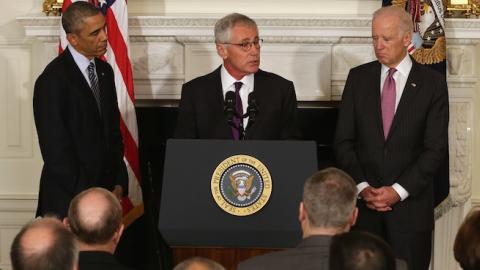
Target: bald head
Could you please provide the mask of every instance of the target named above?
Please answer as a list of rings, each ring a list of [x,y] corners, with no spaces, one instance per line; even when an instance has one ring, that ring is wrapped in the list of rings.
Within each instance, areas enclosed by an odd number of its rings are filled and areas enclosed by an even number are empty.
[[[13,241],[10,253],[13,269],[18,270],[22,270],[35,269],[39,270],[62,269],[75,269],[78,257],[78,249],[74,237],[71,233],[58,219],[48,217],[35,220],[29,224],[25,225]]]
[[[177,265],[175,267],[173,270],[225,270],[225,268],[217,262],[207,258],[199,257],[192,257],[183,261]]]
[[[101,188],[91,188],[80,193],[71,201],[68,213],[68,221],[71,231],[76,235],[80,242],[87,244],[105,244],[109,242],[122,225],[122,212],[120,204],[117,198],[108,190]]]

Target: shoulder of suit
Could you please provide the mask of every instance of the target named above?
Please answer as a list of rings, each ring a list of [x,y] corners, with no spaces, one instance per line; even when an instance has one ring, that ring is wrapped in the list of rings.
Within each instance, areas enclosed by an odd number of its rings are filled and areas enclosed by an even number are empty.
[[[350,69],[350,72],[360,72],[368,70],[371,70],[372,68],[376,68],[380,66],[381,64],[377,61],[373,61],[371,62],[365,63],[354,67]]]
[[[213,71],[209,73],[195,78],[185,83],[184,84],[185,87],[200,85],[202,85],[213,82],[217,83],[217,80],[221,80],[220,72],[219,68],[218,68]]]
[[[271,72],[266,71],[259,69],[255,75],[255,76],[259,76],[260,78],[268,80],[272,80],[277,81],[283,83],[291,83],[293,82],[281,76]]]

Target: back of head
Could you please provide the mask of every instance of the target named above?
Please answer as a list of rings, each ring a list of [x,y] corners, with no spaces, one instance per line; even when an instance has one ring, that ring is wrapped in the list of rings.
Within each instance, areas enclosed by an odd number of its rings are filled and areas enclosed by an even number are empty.
[[[108,190],[101,188],[90,188],[80,193],[71,201],[68,213],[68,219],[71,231],[73,232],[80,242],[91,245],[100,244],[105,244],[109,242],[122,225],[122,211],[121,206],[117,198]]]
[[[82,1],[76,1],[69,5],[66,11],[62,15],[62,24],[63,28],[67,34],[70,33],[78,33],[81,29],[83,24],[83,20],[88,17],[94,16],[101,12],[98,8],[88,2]]]
[[[385,17],[394,18],[398,19],[399,27],[402,31],[401,30],[402,33],[413,32],[413,23],[410,15],[405,9],[395,6],[386,6],[376,10],[373,14],[373,16],[372,21],[373,21],[381,17]]]
[[[242,14],[236,13],[231,13],[217,21],[214,28],[215,40],[216,43],[229,43],[231,40],[231,30],[235,25],[240,24],[252,27],[257,29],[256,22],[247,16]]]
[[[14,239],[12,244],[10,253],[12,265],[14,270],[44,270],[75,269],[78,261],[78,248],[73,235],[60,221],[54,218],[47,217],[45,218],[37,219],[24,226]]]
[[[316,173],[309,178],[304,185],[303,198],[303,203],[307,213],[308,219],[312,227],[333,228],[343,228],[351,222],[352,214],[355,210],[357,190],[356,186],[352,178],[340,169],[332,168],[327,168]]]
[[[467,270],[480,269],[480,209],[476,209],[469,213],[464,221],[460,227],[455,239],[454,246],[454,254],[455,258],[460,264],[463,269]]]
[[[372,234],[358,231],[353,231],[347,233],[336,235],[332,238],[330,249],[329,268],[331,270],[396,270],[396,261],[391,247],[382,239]]]
[[[181,262],[177,265],[175,266],[173,270],[225,270],[225,268],[221,265],[213,260],[201,257],[192,257]]]

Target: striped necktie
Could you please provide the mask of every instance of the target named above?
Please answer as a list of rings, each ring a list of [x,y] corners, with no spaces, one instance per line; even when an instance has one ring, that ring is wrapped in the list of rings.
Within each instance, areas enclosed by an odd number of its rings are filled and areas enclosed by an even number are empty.
[[[90,80],[91,89],[96,101],[99,112],[101,113],[101,106],[100,91],[98,81],[95,70],[95,65],[92,61],[87,68],[89,80]]]

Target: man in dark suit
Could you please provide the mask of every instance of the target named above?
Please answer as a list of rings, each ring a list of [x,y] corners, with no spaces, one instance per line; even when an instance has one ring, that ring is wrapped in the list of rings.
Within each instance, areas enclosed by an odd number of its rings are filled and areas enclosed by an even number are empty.
[[[339,113],[334,145],[338,165],[355,179],[360,197],[358,201],[359,215],[357,227],[369,231],[382,237],[392,246],[397,256],[406,260],[410,269],[428,269],[431,253],[431,238],[434,221],[433,214],[433,177],[447,153],[449,109],[447,85],[444,76],[415,62],[406,52],[412,37],[412,22],[409,14],[400,8],[391,6],[379,9],[373,14],[372,33],[374,50],[378,60],[351,69],[346,82]]]
[[[223,59],[223,64],[211,73],[192,80],[183,85],[178,118],[174,138],[210,139],[290,139],[299,138],[296,115],[296,97],[293,83],[275,74],[259,70],[260,58],[260,49],[263,40],[259,38],[257,25],[253,20],[242,14],[233,13],[226,16],[218,21],[215,26],[215,40],[218,55]],[[233,98],[229,99],[228,94],[230,90]],[[224,106],[224,100],[232,107]],[[228,102],[230,99],[234,104]]]
[[[69,6],[62,16],[62,25],[66,32],[69,43],[68,48],[48,65],[35,83],[33,105],[35,121],[44,164],[41,176],[37,216],[52,213],[61,218],[65,216],[71,199],[78,193],[90,187],[99,186],[111,190],[119,199],[127,190],[127,173],[123,158],[123,145],[119,127],[119,117],[113,71],[110,65],[96,58],[106,53],[107,35],[105,31],[105,20],[99,9],[86,2],[78,1]]]
[[[113,255],[123,232],[124,226],[122,223],[122,209],[118,200],[112,193],[105,189],[96,187],[86,190],[75,196],[71,202],[68,212],[68,217],[64,219],[64,222],[70,229],[76,237],[80,245],[79,264],[79,270],[102,270],[106,269],[113,270],[126,270],[131,269],[118,263],[114,255]]]
[[[350,227],[354,224],[357,217],[357,208],[355,207],[357,190],[354,182],[351,177],[341,170],[334,168],[328,168],[314,174],[305,182],[302,201],[299,208],[299,220],[301,224],[303,235],[303,240],[296,248],[251,258],[239,264],[238,270],[273,269],[279,270],[286,269],[290,270],[293,269],[303,270],[316,269],[328,269],[328,263],[330,243],[332,236],[349,231]]]

